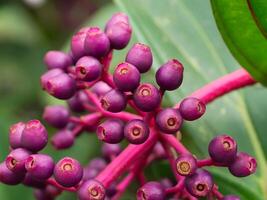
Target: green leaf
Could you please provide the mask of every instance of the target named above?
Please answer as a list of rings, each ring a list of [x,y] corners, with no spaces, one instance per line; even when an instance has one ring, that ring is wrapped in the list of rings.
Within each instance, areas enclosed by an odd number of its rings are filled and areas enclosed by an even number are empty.
[[[172,92],[168,92],[163,104],[171,106],[198,88],[219,77],[235,70],[241,67],[232,56],[220,36],[213,18],[211,6],[208,1],[188,0],[167,0],[163,1],[159,0],[137,0],[133,1],[129,0],[114,0],[120,9],[129,15],[133,26],[134,42],[138,41],[151,45],[154,56],[154,62],[153,67],[146,79],[150,81],[154,79],[154,74],[158,67],[169,59],[174,58],[178,58],[184,64],[185,70],[185,76],[183,85],[178,91]],[[264,121],[267,111],[267,94],[265,89],[259,85],[238,91],[221,98],[208,106],[206,116],[196,122],[186,122],[183,129],[183,143],[191,150],[201,158],[203,158],[208,155],[207,150],[208,143],[212,137],[218,134],[225,133],[232,135],[238,142],[239,150],[248,152],[256,157],[258,162],[258,169],[255,175],[242,179],[233,177],[227,170],[211,168],[215,178],[222,192],[226,194],[233,193],[241,196],[241,199],[248,200],[254,199],[261,200],[266,199],[267,197],[264,193],[266,186],[266,164],[267,146],[263,145],[266,140],[265,134],[267,130]]]
[[[251,73],[255,79],[259,81],[265,85],[267,85],[267,61],[266,56],[267,46],[267,42],[266,38],[267,34],[266,30],[267,26],[267,1],[263,0],[234,0],[236,1],[228,0],[211,0],[213,11],[217,24],[222,35],[226,43],[233,54],[243,67],[247,69]]]

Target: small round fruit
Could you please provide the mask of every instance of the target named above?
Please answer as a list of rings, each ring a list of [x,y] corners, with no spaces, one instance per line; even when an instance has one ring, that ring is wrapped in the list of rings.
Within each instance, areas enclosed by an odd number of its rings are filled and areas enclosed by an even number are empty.
[[[192,97],[188,97],[183,100],[180,105],[179,110],[183,118],[188,121],[192,121],[197,119],[199,118],[205,113],[206,109],[206,105],[200,100],[196,98]]]
[[[88,31],[90,28],[91,27],[83,27],[85,28],[81,28],[75,35],[74,34],[71,40],[71,52],[75,60],[77,60],[83,56],[85,55],[84,44],[85,39]]]
[[[51,140],[51,142],[54,148],[59,149],[57,150],[62,149],[66,149],[71,147],[74,143],[75,138],[71,131],[67,129],[62,129],[64,130],[60,130],[54,135],[53,136]]]
[[[48,69],[48,70],[57,68],[65,70],[68,69],[66,68],[72,65],[72,59],[70,55],[60,51],[49,51],[45,54],[44,58],[44,62],[46,65]]]
[[[102,146],[101,151],[102,149],[102,155],[107,159],[109,159],[118,155],[119,155],[122,150],[119,144],[112,144],[104,143]]]
[[[21,122],[19,122],[17,123],[12,125],[9,130],[9,142],[10,146],[14,149],[22,147],[21,140],[21,136],[23,131],[25,127],[25,123]]]
[[[100,101],[103,108],[108,111],[116,113],[116,112],[120,112],[126,108],[127,104],[126,96],[121,91],[112,89],[114,90],[112,90],[108,92],[102,97]]]
[[[106,195],[106,190],[103,185],[99,182],[95,180],[91,179],[92,180],[88,180],[83,183],[78,191],[78,196],[79,200],[104,200]]]
[[[8,185],[16,185],[22,182],[24,178],[25,174],[21,173],[19,174],[15,173],[8,169],[5,162],[1,162],[3,163],[0,163],[0,182]]]
[[[70,114],[68,109],[66,107],[59,105],[53,105],[49,106],[46,106],[44,110],[43,117],[44,120],[48,123],[56,128],[64,128],[67,124],[69,121]]]
[[[195,157],[193,155],[189,154],[182,154],[176,159],[175,163],[175,167],[178,174],[182,176],[188,176],[194,174],[197,169],[197,161]]]
[[[148,182],[140,188],[138,189],[137,194],[137,200],[164,200],[166,199],[164,187],[158,182],[150,181],[152,182]]]
[[[76,112],[81,112],[85,111],[84,103],[85,105],[85,103],[89,103],[89,101],[87,95],[82,91],[77,91],[79,92],[75,92],[77,93],[67,101],[68,105],[71,110],[71,111]]]
[[[124,130],[124,135],[127,140],[132,144],[141,144],[145,142],[149,136],[149,128],[146,123],[143,120],[135,119],[130,121],[125,125]]]
[[[40,82],[42,89],[46,90],[47,84],[47,83],[51,78],[64,73],[64,71],[60,69],[54,69],[50,70],[46,72],[41,76],[40,81]]]

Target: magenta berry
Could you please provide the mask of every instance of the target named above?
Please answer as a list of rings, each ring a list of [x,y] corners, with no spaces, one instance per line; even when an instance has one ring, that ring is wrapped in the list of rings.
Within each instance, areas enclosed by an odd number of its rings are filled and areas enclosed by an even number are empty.
[[[112,88],[106,83],[102,81],[100,81],[98,82],[91,87],[91,91],[99,97],[101,97],[111,90]]]
[[[83,174],[83,169],[78,161],[72,158],[68,157],[65,157],[56,163],[54,170],[54,176],[57,182],[63,186],[66,187],[71,187],[76,185],[81,181]]]
[[[175,163],[175,167],[178,174],[182,176],[188,176],[194,174],[197,169],[197,161],[195,157],[193,155],[189,154],[182,154],[176,159]]]
[[[236,157],[234,161],[233,162],[229,167],[229,172],[230,170],[231,174],[237,177],[245,177],[250,175],[256,172],[257,164],[256,159],[251,156],[248,154],[244,152],[239,152]]]
[[[27,150],[22,148],[18,148],[16,149],[11,151],[6,158],[5,162],[8,169],[15,173],[24,173],[26,172],[25,165],[26,159],[30,156],[30,152]]]
[[[176,109],[170,108],[166,108],[159,112],[156,117],[156,123],[159,129],[165,133],[171,134],[175,133],[180,130],[181,126],[182,126],[183,120],[181,116],[179,111]]]
[[[76,84],[73,78],[67,74],[63,73],[52,77],[48,79],[46,83],[45,90],[51,95],[59,99],[63,99],[65,100],[70,98],[75,94],[76,90]]]
[[[107,163],[104,159],[99,157],[98,159],[98,157],[93,159],[89,162],[88,167],[93,168],[95,168],[99,170],[103,170],[107,165]]]
[[[126,24],[129,24],[129,20],[128,16],[124,13],[120,12],[113,14],[111,18],[110,18],[106,24],[105,28],[105,32],[106,32],[108,28],[113,26],[118,23],[122,22]]]
[[[50,156],[43,154],[31,154],[27,159],[25,163],[25,167],[27,171],[27,173],[31,175],[33,177],[39,180],[45,180],[52,176],[54,168],[54,164],[53,160]]]
[[[162,89],[171,91],[177,89],[181,84],[183,80],[183,66],[178,60],[174,59],[170,60],[161,66],[157,71],[156,76],[156,80],[158,84]]]
[[[166,178],[165,178],[161,180],[160,181],[161,186],[162,185],[165,190],[172,187],[173,185],[172,181],[170,179]]]
[[[35,152],[42,150],[46,145],[48,141],[48,134],[45,127],[43,126],[39,120],[31,120],[27,122],[22,134],[21,138],[21,142],[23,147],[30,151]]]
[[[85,103],[89,103],[89,101],[86,94],[82,91],[78,91],[74,96],[67,101],[68,105],[71,110],[71,111],[76,112],[83,112],[85,109],[84,105]]]
[[[48,51],[45,55],[44,59],[44,63],[45,63],[48,69],[48,70],[57,68],[65,70],[68,67],[72,65],[72,58],[67,54],[63,52],[59,51]]]
[[[164,200],[166,199],[164,187],[159,182],[155,182],[151,181],[153,182],[148,182],[140,188],[138,189],[137,194],[137,200]]]
[[[199,169],[192,175],[186,177],[185,184],[187,191],[193,196],[197,198],[206,197],[212,189],[213,187],[213,180],[211,175],[207,170]]]
[[[19,122],[17,123],[12,125],[9,130],[9,142],[10,146],[14,149],[22,147],[21,142],[21,136],[23,131],[25,127],[25,123],[21,122]]]
[[[46,106],[44,110],[43,117],[44,120],[51,125],[57,128],[64,128],[67,124],[69,121],[70,114],[68,109],[63,106],[59,105],[55,105],[51,106]]]
[[[225,135],[220,135],[213,138],[209,144],[209,152],[210,156],[214,161],[222,164],[226,164],[226,165],[231,163],[235,160],[237,152],[237,146],[236,142],[231,136]]]
[[[112,90],[108,92],[101,98],[101,104],[104,109],[108,111],[116,113],[117,112],[119,112],[125,109],[127,104],[126,96],[121,91],[117,90]]]
[[[240,200],[240,198],[238,196],[234,195],[227,195],[225,196],[224,196],[222,200]]]
[[[205,104],[198,99],[193,97],[188,97],[190,98],[185,98],[181,103],[179,109],[180,112],[182,116],[185,120],[191,121],[195,120],[199,118],[205,113],[206,109],[206,108]]]
[[[56,76],[64,73],[64,71],[60,69],[52,69],[48,71],[41,76],[40,81],[42,89],[46,90],[47,84],[50,79]]]
[[[71,52],[75,60],[77,60],[83,56],[85,55],[84,44],[85,39],[88,31],[90,28],[88,27],[86,27],[81,29],[72,37],[71,42]]]
[[[136,67],[138,69],[140,73],[144,73],[148,71],[151,68],[153,61],[152,51],[151,51],[150,47],[144,44],[138,43],[137,43],[132,46],[132,47],[128,52],[126,58],[126,62],[130,63]]]
[[[91,179],[92,180],[88,180],[83,183],[78,192],[78,194],[79,200],[104,200],[106,195],[106,191],[103,185],[99,182],[95,180]]]
[[[84,56],[77,61],[75,71],[76,69],[76,77],[81,80],[86,81],[91,81],[95,80],[100,77],[102,70],[102,66],[100,62],[95,58],[90,56]]]
[[[96,27],[91,27],[87,32],[87,34],[84,43],[84,48],[86,55],[92,56],[95,57],[100,57],[105,56],[108,52],[110,48],[110,43],[108,38],[106,34],[101,31],[100,28]]]
[[[124,62],[124,63],[119,64],[116,68],[113,75],[114,82],[119,90],[126,92],[135,90],[138,86],[140,82],[140,74],[136,67],[128,63]]]
[[[99,173],[100,171],[99,169],[90,167],[85,167],[83,173],[83,180],[87,180],[95,178]]]
[[[134,94],[133,98],[134,102],[139,109],[145,112],[149,112],[152,111],[157,108],[160,104],[161,98],[159,90],[153,85],[149,83],[142,83],[144,84],[140,84],[139,86],[134,93]]]
[[[1,162],[3,163],[0,163],[0,182],[5,184],[12,185],[16,185],[22,182],[24,178],[24,174],[22,173],[15,173],[9,169],[7,167],[5,162]]]
[[[97,135],[99,139],[107,143],[109,143],[113,144],[118,143],[122,141],[124,137],[123,131],[124,125],[122,121],[114,119],[109,119],[107,120],[98,126],[97,131]]]
[[[51,142],[54,147],[55,148],[59,150],[62,149],[66,149],[71,147],[74,143],[75,138],[70,130],[66,129],[64,129],[59,131],[52,137]]]
[[[149,128],[145,122],[143,120],[135,119],[136,120],[132,120],[127,123],[124,128],[124,135],[125,137],[130,143],[135,144],[140,144],[146,141],[146,140],[149,136]]]
[[[30,174],[31,173],[26,173],[25,177],[22,183],[23,183],[23,185],[31,187],[36,188],[44,189],[46,185],[45,182],[45,180],[41,180],[37,179]]]
[[[122,150],[119,144],[112,144],[104,143],[102,146],[102,154],[105,158],[109,159],[113,157],[115,157],[120,154],[120,153]]]

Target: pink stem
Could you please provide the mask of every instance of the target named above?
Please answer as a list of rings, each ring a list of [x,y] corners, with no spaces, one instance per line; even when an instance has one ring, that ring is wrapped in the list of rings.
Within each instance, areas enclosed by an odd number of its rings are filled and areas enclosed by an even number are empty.
[[[222,166],[226,166],[219,163],[214,162],[211,158],[205,158],[207,159],[199,160],[197,162],[198,167],[213,166],[220,166],[218,167]]]
[[[55,179],[54,178],[50,178],[45,182],[48,184],[52,185],[61,190],[72,192],[77,192],[77,188],[79,187],[72,187],[68,188],[64,187],[57,183]]]
[[[182,188],[183,190],[184,185],[185,177],[181,177],[181,178],[176,186],[166,189],[166,194],[169,194],[181,192]]]
[[[190,153],[184,145],[176,138],[172,135],[162,133],[161,132],[160,137],[165,144],[168,144],[172,146],[178,153],[182,154],[186,154]]]

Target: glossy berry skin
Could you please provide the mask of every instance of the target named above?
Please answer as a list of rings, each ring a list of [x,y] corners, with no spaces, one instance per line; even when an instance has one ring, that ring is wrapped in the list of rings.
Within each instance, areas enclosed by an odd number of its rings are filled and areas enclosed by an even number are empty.
[[[182,154],[176,159],[175,163],[175,167],[178,174],[182,176],[189,176],[195,173],[197,169],[197,161],[195,157],[193,155],[189,154]]]
[[[112,89],[108,84],[102,81],[99,81],[96,83],[90,88],[92,92],[98,96],[100,99],[103,96]]]
[[[202,169],[198,169],[193,175],[189,176],[186,177],[185,181],[185,185],[188,192],[193,196],[197,198],[206,197],[212,189],[213,187],[213,180],[211,174],[206,170]]]
[[[31,120],[27,122],[22,134],[21,138],[21,142],[24,148],[25,148],[30,151],[35,152],[42,150],[46,145],[48,141],[48,134],[45,127],[42,124],[39,120]]]
[[[136,67],[139,71],[140,73],[144,73],[150,70],[151,66],[152,66],[153,60],[152,52],[149,46],[139,43],[137,43],[132,46],[132,47],[128,52],[126,58],[126,62],[130,63]]]
[[[70,76],[67,74],[63,73],[49,78],[46,84],[45,89],[49,94],[59,99],[61,99],[65,100],[70,98],[75,94],[76,90],[76,83],[74,79]]]
[[[71,147],[74,143],[75,138],[70,130],[66,129],[61,129],[63,130],[60,130],[52,137],[51,142],[54,148],[58,149],[58,150],[62,149],[66,149]]]
[[[15,173],[19,174],[23,173],[22,174],[26,172],[25,165],[26,160],[30,155],[31,153],[27,150],[22,148],[18,148],[16,149],[11,151],[6,158],[5,162],[8,169]]]
[[[226,135],[219,135],[212,139],[209,144],[209,154],[213,161],[226,165],[228,165],[234,161],[236,157],[237,151],[237,144],[235,140],[230,136]]]
[[[28,173],[33,177],[39,180],[45,180],[52,176],[54,168],[54,164],[53,160],[50,156],[43,154],[31,154],[27,159],[25,163],[25,167]]]
[[[126,24],[129,24],[129,20],[128,16],[124,13],[120,12],[116,12],[118,13],[113,14],[111,18],[110,18],[106,24],[105,29],[105,33],[107,30],[108,29],[118,23],[122,22]]]
[[[30,173],[26,173],[25,177],[22,183],[23,183],[23,185],[36,188],[44,189],[46,185],[45,182],[45,180],[40,180],[33,177]]]
[[[91,27],[87,32],[87,34],[84,43],[84,49],[87,55],[100,58],[100,57],[105,56],[108,52],[110,48],[110,42],[108,38],[105,33],[100,30],[100,28],[96,27]]]
[[[8,185],[16,185],[22,182],[24,178],[24,174],[22,173],[18,174],[13,172],[8,169],[5,162],[2,162],[0,165],[0,182]]]
[[[119,155],[122,150],[119,144],[112,144],[104,143],[102,146],[101,151],[102,149],[102,155],[107,159],[109,159],[118,155]]]
[[[44,58],[44,62],[46,65],[48,70],[57,68],[61,69],[66,70],[66,68],[72,65],[72,60],[71,56],[63,52],[59,51],[49,51],[45,54]]]
[[[59,105],[53,105],[49,106],[46,106],[44,110],[43,117],[44,120],[48,123],[56,128],[64,128],[67,124],[69,121],[70,114],[68,109],[66,107]]]
[[[124,63],[119,64],[116,68],[113,75],[113,79],[115,84],[119,90],[126,92],[135,90],[138,86],[140,82],[140,74],[136,67],[128,63],[124,62]]]
[[[231,173],[233,175],[237,177],[245,177],[250,175],[256,172],[257,164],[256,159],[251,156],[248,154],[244,152],[239,152],[236,157],[234,161],[230,164],[229,169],[229,170]]]
[[[227,195],[223,197],[222,200],[240,200],[240,198],[238,196],[234,195]]]
[[[103,96],[100,101],[103,108],[106,110],[114,113],[119,112],[125,109],[127,104],[126,96],[121,91],[112,89],[114,90],[112,90],[110,91]]]
[[[183,120],[181,116],[179,111],[176,109],[171,108],[167,108],[162,110],[157,114],[156,119],[156,123],[159,129],[165,133],[172,134],[173,134],[180,130],[181,126],[182,126]]]
[[[196,98],[192,97],[188,97],[183,100],[180,105],[179,110],[183,118],[188,121],[192,121],[197,119],[201,117],[205,112],[206,110],[206,106],[203,102]]]
[[[114,144],[118,143],[122,141],[124,136],[123,131],[124,126],[123,122],[117,119],[109,119],[107,120],[98,126],[97,131],[97,135],[100,140],[105,142],[107,143]]]
[[[159,182],[155,182],[151,181],[152,182],[148,182],[140,188],[138,189],[137,194],[137,200],[164,200],[166,199],[164,187]]]
[[[43,89],[45,90],[47,86],[47,83],[51,78],[56,76],[60,74],[62,74],[65,72],[61,69],[54,69],[50,70],[43,74],[40,79],[40,83],[42,88]]]
[[[83,174],[83,169],[79,162],[76,160],[72,158],[68,157],[64,157],[60,161],[59,160],[55,166],[54,171],[54,176],[57,182],[61,185],[65,187],[71,187],[76,185],[81,181]]]
[[[84,105],[82,104],[89,103],[89,101],[86,94],[82,91],[78,91],[74,96],[67,101],[69,108],[74,112],[83,112],[85,109]]]
[[[17,123],[12,125],[9,130],[9,142],[10,146],[14,149],[22,147],[21,142],[21,136],[23,131],[25,127],[25,123],[21,122],[19,122]]]
[[[106,191],[103,185],[99,182],[95,180],[91,179],[84,182],[78,191],[78,196],[79,200],[104,200],[106,195]]]
[[[90,56],[84,56],[77,61],[75,69],[76,75],[76,77],[80,80],[87,81],[91,81],[95,80],[100,77],[102,70],[102,66],[100,62],[95,58]]]
[[[156,73],[156,79],[157,83],[162,89],[171,91],[176,89],[182,84],[183,78],[183,66],[178,60],[174,59],[170,60],[159,68]]]
[[[124,135],[127,140],[132,144],[141,144],[145,142],[149,136],[149,128],[146,123],[143,120],[135,119],[130,121],[125,125],[124,130]]]
[[[72,37],[71,42],[71,51],[74,59],[77,60],[83,56],[85,55],[84,44],[85,39],[88,31],[90,28],[91,27],[86,27],[82,28]]]
[[[114,24],[108,26],[105,32],[106,34],[109,39],[111,47],[118,50],[125,48],[129,42],[131,38],[132,30],[131,26],[127,23],[121,21]]]
[[[140,84],[134,93],[133,98],[135,105],[141,110],[145,112],[149,112],[155,110],[160,104],[161,98],[159,90],[153,85],[149,83],[142,83],[144,84]]]

